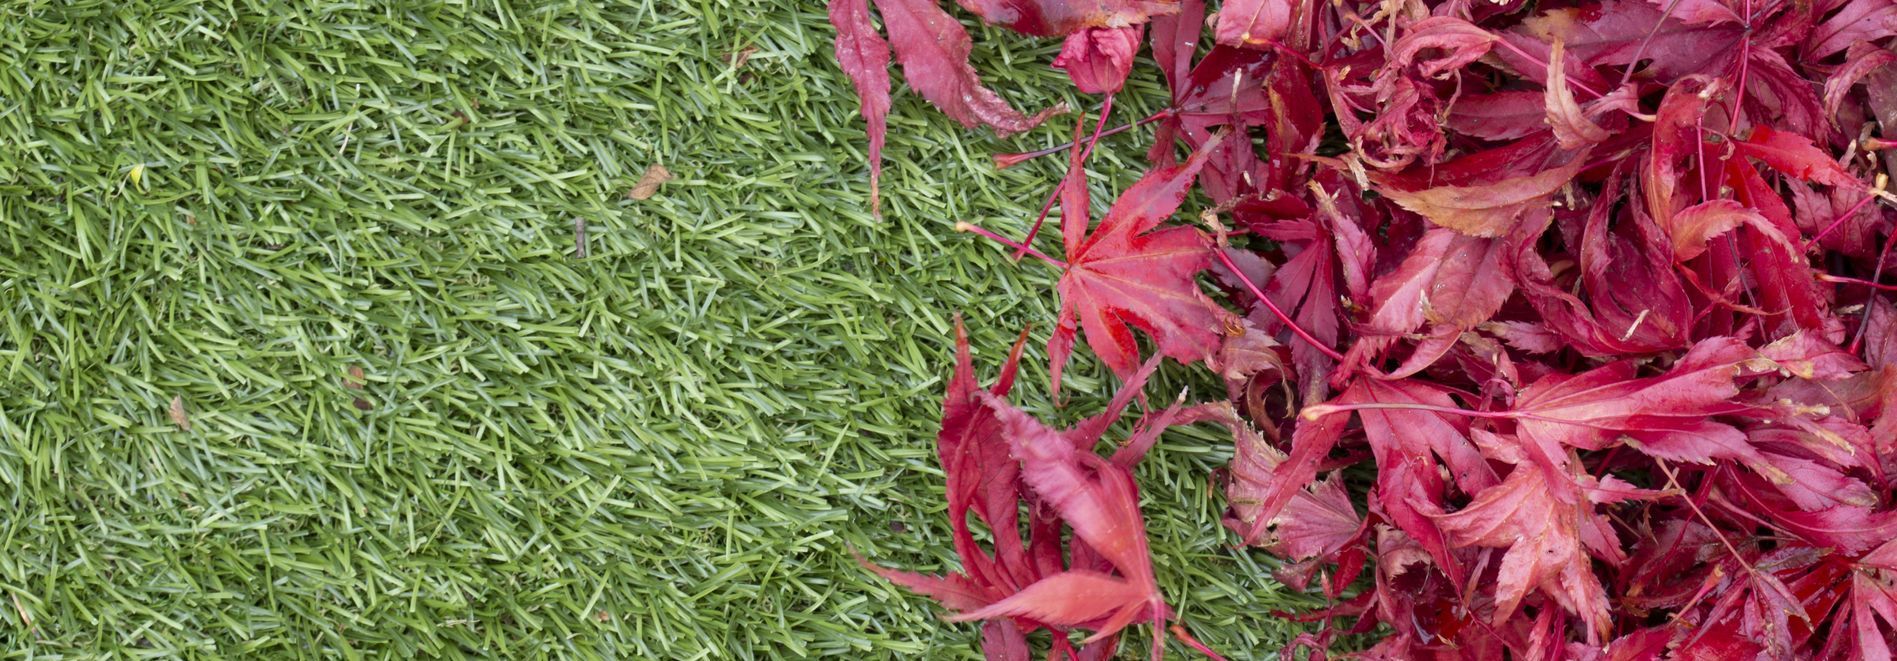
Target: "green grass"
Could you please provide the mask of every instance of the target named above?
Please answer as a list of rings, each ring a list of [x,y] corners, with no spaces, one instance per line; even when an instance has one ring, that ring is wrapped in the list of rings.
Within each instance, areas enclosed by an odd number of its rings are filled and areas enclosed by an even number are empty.
[[[1054,319],[1053,273],[951,229],[962,218],[1017,235],[1058,174],[1058,158],[997,173],[987,154],[1046,146],[1066,135],[1069,119],[1009,141],[962,129],[906,92],[896,97],[883,220],[866,213],[865,140],[846,81],[833,67],[820,3],[767,0],[434,3],[231,0],[0,0],[0,234],[0,653],[17,658],[172,655],[325,657],[496,656],[738,657],[973,655],[974,626],[941,623],[937,607],[861,572],[849,552],[923,572],[953,568],[932,442],[954,311],[965,311],[987,374],[1020,326],[1035,324],[1037,346]],[[1266,613],[1285,604],[1262,556],[1230,549],[1207,478],[1230,450],[1218,432],[1173,432],[1140,470],[1160,577],[1193,630],[1237,658],[1274,650],[1290,629]],[[977,64],[1008,98],[1029,109],[1074,97],[1048,62],[1059,43],[1013,39],[977,31]],[[1021,392],[1033,410],[1068,417],[1096,409],[1112,385],[1083,353],[1062,412],[1048,406],[1044,356],[1035,347]],[[1104,142],[1094,184],[1101,194],[1133,180],[1146,133]],[[1200,372],[1173,366],[1153,391],[1215,396]],[[652,162],[678,176],[647,201],[625,195]],[[1164,96],[1150,81],[1126,95],[1129,119]],[[576,255],[575,221],[587,224],[587,255]],[[189,432],[168,415],[174,397],[184,405]]]

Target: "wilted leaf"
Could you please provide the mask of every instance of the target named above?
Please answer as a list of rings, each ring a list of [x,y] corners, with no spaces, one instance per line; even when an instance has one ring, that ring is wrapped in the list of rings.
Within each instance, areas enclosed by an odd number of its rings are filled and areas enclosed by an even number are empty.
[[[675,178],[663,165],[655,163],[647,167],[639,180],[628,193],[629,198],[635,200],[646,200],[656,195],[662,185]]]
[[[181,395],[174,395],[168,406],[168,414],[170,421],[182,431],[190,431],[192,427],[186,408],[185,403]]]

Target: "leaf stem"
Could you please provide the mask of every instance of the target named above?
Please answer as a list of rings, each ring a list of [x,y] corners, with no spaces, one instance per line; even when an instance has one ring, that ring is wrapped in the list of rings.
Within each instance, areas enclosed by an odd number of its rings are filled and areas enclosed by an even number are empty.
[[[1310,59],[1303,53],[1276,40],[1262,37],[1253,36],[1246,38],[1249,43],[1261,43],[1268,46],[1281,55],[1296,60],[1312,70],[1322,70],[1322,66]]]
[[[1750,53],[1752,46],[1749,32],[1750,28],[1748,19],[1748,34],[1743,39],[1743,45],[1741,49],[1741,58],[1736,86],[1733,92],[1732,115],[1728,130],[1736,134],[1740,131],[1744,116],[1743,102],[1746,92],[1746,86],[1748,82]]]
[[[1032,159],[1065,151],[1078,145],[1076,140],[1064,144],[1035,151],[994,155],[993,159],[997,169],[1004,169]],[[1116,134],[1179,114],[1178,109],[1168,107],[1142,119],[1101,131],[1097,130],[1092,140]],[[1102,107],[1110,110],[1110,103]],[[1103,123],[1106,116],[1104,112],[1101,117]]]
[[[1065,270],[1069,268],[1069,263],[1052,258],[1030,247],[994,233],[978,226],[967,222],[957,222],[954,227],[955,231],[973,233],[987,238],[1007,246],[1015,248],[1040,259],[1045,262],[1060,269]]]
[[[1623,75],[1617,87],[1628,84],[1635,68],[1648,49],[1652,41],[1664,23],[1677,8],[1682,0],[1671,0],[1663,12],[1659,20],[1657,20],[1631,58],[1623,72]]]
[[[1504,39],[1498,37],[1495,41],[1509,51],[1530,62],[1542,64],[1545,72],[1551,68],[1547,59],[1537,57],[1523,50]],[[1587,92],[1596,98],[1604,97],[1604,93],[1595,90],[1583,82],[1569,78],[1568,83],[1577,89]]]
[[[1677,475],[1665,459],[1655,458],[1662,471],[1667,477],[1667,482],[1704,524],[1716,535],[1740,566],[1746,568],[1748,572],[1757,571],[1748,564],[1734,546],[1703,511],[1692,497],[1688,496],[1677,480]]]
[[[1035,221],[1022,241],[1023,245],[1032,245],[1055,203],[1061,196],[1067,182],[1064,176],[1056,185],[1045,201]],[[1083,167],[1098,141],[1103,134],[1102,129],[1113,108],[1114,94],[1110,93],[1105,97],[1100,114],[1090,140],[1082,151],[1078,162],[1074,163],[1072,167]],[[1015,261],[1019,261],[1025,253],[1019,250],[1012,256]],[[1085,211],[1070,210],[1064,209],[1063,214]]]
[[[1849,210],[1840,215],[1827,226],[1807,241],[1802,249],[1808,253],[1821,239],[1840,226],[1847,220],[1854,216],[1873,200],[1877,198],[1877,194],[1873,193],[1866,196]]]
[[[1479,418],[1502,419],[1511,419],[1522,417],[1520,413],[1510,412],[1482,411],[1415,403],[1391,402],[1365,402],[1349,404],[1335,404],[1325,403],[1305,406],[1299,415],[1308,421],[1331,414],[1361,410],[1412,410],[1430,412],[1448,415],[1458,415]]]
[[[1871,275],[1872,281],[1859,281],[1876,289],[1886,289],[1887,285],[1882,285],[1876,282],[1881,276],[1885,261],[1893,246],[1893,242],[1897,242],[1897,231],[1893,231],[1886,239],[1880,251],[1876,265]],[[1875,293],[1866,301],[1864,312],[1852,341],[1847,349],[1848,353],[1858,354],[1864,336],[1867,329],[1870,315],[1875,303]],[[1820,274],[1821,280],[1828,274]],[[1897,287],[1890,287],[1889,290],[1897,290]]]
[[[1897,291],[1897,285],[1884,284],[1869,280],[1820,272],[1816,277],[1822,281],[1838,284],[1847,284],[1864,286],[1884,291]]]
[[[1343,359],[1342,354],[1318,340],[1294,321],[1267,296],[1259,288],[1229,257],[1222,246],[1214,246],[1213,253],[1221,263],[1235,275],[1251,292],[1261,302],[1283,323],[1296,335],[1331,359],[1341,363]]]

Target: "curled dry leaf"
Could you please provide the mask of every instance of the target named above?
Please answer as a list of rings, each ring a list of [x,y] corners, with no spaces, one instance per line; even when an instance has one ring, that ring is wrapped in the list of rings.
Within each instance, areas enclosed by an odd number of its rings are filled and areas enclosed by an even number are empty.
[[[169,404],[168,415],[170,421],[182,431],[190,431],[193,425],[188,415],[185,403],[181,395],[174,395]]]
[[[657,194],[661,186],[674,178],[671,172],[662,165],[656,163],[647,167],[640,178],[626,195],[632,200],[644,200],[649,199]]]
[[[1141,26],[1114,28],[1088,28],[1068,36],[1059,55],[1052,63],[1054,67],[1066,70],[1077,88],[1084,93],[1095,94],[1116,92],[1120,90],[1132,68],[1142,35]]]

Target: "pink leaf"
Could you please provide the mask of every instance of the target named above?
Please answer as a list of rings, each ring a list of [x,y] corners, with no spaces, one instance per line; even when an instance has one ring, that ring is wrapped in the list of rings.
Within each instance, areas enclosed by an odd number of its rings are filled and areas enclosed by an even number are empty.
[[[1799,248],[1756,210],[1744,207],[1731,200],[1720,199],[1700,203],[1677,213],[1663,226],[1672,240],[1674,257],[1683,263],[1704,253],[1709,240],[1741,226],[1751,226],[1791,253],[1796,253]]]
[[[949,617],[949,621],[965,621],[1005,617],[1024,617],[1062,627],[1073,627],[1096,621],[1120,610],[1143,606],[1146,593],[1140,588],[1123,579],[1100,573],[1082,570],[1072,570],[1044,578],[1010,597],[981,608]]]
[[[1647,0],[1664,11],[1668,6],[1673,5],[1671,17],[1685,23],[1707,25],[1726,23],[1738,23],[1742,22],[1738,14],[1720,0]]]
[[[911,591],[935,599],[951,611],[966,612],[983,608],[993,601],[993,596],[978,586],[970,579],[962,575],[931,576],[889,569],[869,564],[859,560],[866,568],[884,578]]]
[[[1580,543],[1582,519],[1595,517],[1570,486],[1543,481],[1540,471],[1524,468],[1514,470],[1501,484],[1480,492],[1466,508],[1435,518],[1454,546],[1479,546],[1506,549],[1495,584],[1495,608],[1492,620],[1499,625],[1513,615],[1523,598],[1532,590],[1544,592],[1581,617],[1595,634],[1604,635],[1609,624],[1605,590],[1589,568]]]
[[[879,182],[882,168],[882,153],[886,130],[886,116],[890,106],[889,45],[870,23],[867,0],[830,0],[828,7],[829,19],[837,31],[834,49],[839,65],[850,79],[860,98],[860,111],[867,125],[872,209],[879,212],[880,204]]]
[[[1386,184],[1378,186],[1377,191],[1404,207],[1439,225],[1473,237],[1495,237],[1507,233],[1524,211],[1548,205],[1553,194],[1568,183],[1586,164],[1585,152],[1572,156],[1566,163],[1532,174],[1514,176],[1468,185],[1445,185],[1417,190],[1404,190]]]
[[[1334,475],[1330,478],[1318,481],[1304,493],[1292,499],[1287,507],[1272,523],[1273,533],[1266,546],[1281,556],[1293,559],[1305,559],[1329,555],[1337,552],[1363,533],[1365,522],[1355,511],[1339,477]]]
[[[1434,15],[1412,24],[1407,33],[1395,43],[1389,54],[1390,61],[1399,65],[1417,64],[1421,76],[1434,77],[1449,71],[1457,70],[1487,54],[1497,37],[1489,32],[1461,19]],[[1416,63],[1417,56],[1426,49],[1439,49],[1448,54],[1442,58]]]
[[[1120,28],[1089,28],[1069,34],[1060,53],[1052,63],[1054,67],[1064,69],[1081,92],[1089,94],[1112,93],[1120,90],[1130,71],[1141,40],[1141,26]]]
[[[1294,9],[1291,0],[1229,0],[1219,10],[1215,38],[1217,43],[1232,46],[1255,46],[1283,38],[1290,27]]]
[[[1820,59],[1845,50],[1858,43],[1876,40],[1897,33],[1897,4],[1886,0],[1851,0],[1842,4],[1842,9],[1811,30],[1805,41],[1806,56],[1813,59]]]
[[[1845,97],[1852,86],[1867,76],[1882,68],[1897,62],[1897,54],[1868,42],[1861,42],[1851,46],[1843,66],[1839,67],[1824,83],[1822,102],[1826,116],[1835,120]]]
[[[1552,46],[1550,61],[1550,72],[1544,96],[1546,111],[1545,121],[1553,131],[1559,145],[1564,149],[1577,149],[1605,141],[1610,134],[1587,117],[1578,103],[1567,83],[1567,78],[1561,67],[1564,53],[1562,42],[1556,41]]]
[[[1032,117],[1022,115],[981,83],[977,74],[968,61],[972,46],[968,34],[960,24],[936,4],[936,0],[875,0],[896,57],[910,86],[945,113],[967,127],[989,126],[1002,136],[1022,131],[1037,125],[1059,108],[1050,109]]]
[[[1068,258],[1070,264],[1057,286],[1062,299],[1061,318],[1048,347],[1057,389],[1074,335],[1084,327],[1089,345],[1107,366],[1124,377],[1140,363],[1131,324],[1151,334],[1162,354],[1184,362],[1200,361],[1217,350],[1227,315],[1200,292],[1194,276],[1210,263],[1210,243],[1196,229],[1180,227],[1148,232],[1175,212],[1215,143],[1209,143],[1184,164],[1156,169],[1123,193],[1101,224]]]
[[[1460,133],[1489,140],[1513,140],[1547,129],[1544,94],[1527,91],[1505,91],[1492,94],[1465,96],[1457,100],[1448,117],[1448,127]]]
[[[1766,126],[1757,126],[1748,140],[1733,143],[1740,154],[1758,159],[1782,173],[1810,182],[1843,187],[1862,187],[1861,182],[1842,167],[1828,155],[1814,146],[1809,139],[1799,135],[1774,130]]]
[[[962,7],[982,17],[985,22],[1001,25],[1019,33],[1036,36],[1056,36],[1071,35],[1090,28],[1117,28],[1145,23],[1150,17],[1174,14],[1179,11],[1179,0],[957,0]]]

